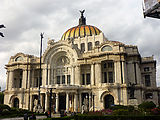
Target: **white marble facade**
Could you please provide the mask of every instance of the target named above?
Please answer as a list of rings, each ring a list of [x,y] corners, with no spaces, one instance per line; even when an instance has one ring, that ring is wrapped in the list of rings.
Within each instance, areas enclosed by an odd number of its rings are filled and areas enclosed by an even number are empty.
[[[62,39],[57,42],[53,40],[49,40],[47,48],[43,54],[42,59],[42,78],[40,92],[40,102],[45,112],[49,109],[50,97],[50,88],[52,88],[52,107],[57,113],[61,110],[65,110],[68,112],[81,112],[83,108],[88,111],[89,110],[98,110],[107,108],[113,105],[128,105],[134,103],[130,101],[136,101],[135,106],[145,101],[152,101],[156,104],[158,104],[158,89],[156,85],[156,62],[153,57],[143,57],[139,54],[137,46],[130,45],[126,45],[120,42],[116,41],[111,41],[107,39],[101,31],[97,34],[89,34],[87,30],[88,29],[93,32],[91,28],[86,28],[87,24],[82,24],[80,28],[84,26],[86,31],[82,37],[79,33],[79,36],[74,38],[68,37]],[[4,103],[8,105],[13,107],[17,107],[33,111],[34,107],[37,103],[38,93],[38,87],[40,68],[40,64],[39,66],[40,59],[34,56],[21,53],[17,53],[17,54],[11,57],[8,64],[6,65],[7,75]],[[135,84],[134,96],[134,100],[130,100],[130,84]],[[74,35],[76,34],[76,30],[70,29],[74,31]]]

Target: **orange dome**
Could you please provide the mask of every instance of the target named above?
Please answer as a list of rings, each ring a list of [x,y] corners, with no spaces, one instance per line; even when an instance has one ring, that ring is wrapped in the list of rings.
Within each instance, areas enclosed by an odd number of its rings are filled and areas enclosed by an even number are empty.
[[[101,32],[98,28],[90,25],[79,25],[74,27],[73,27],[67,30],[62,36],[61,40],[66,40],[72,38],[74,39],[75,38],[89,36],[95,35],[99,35]]]

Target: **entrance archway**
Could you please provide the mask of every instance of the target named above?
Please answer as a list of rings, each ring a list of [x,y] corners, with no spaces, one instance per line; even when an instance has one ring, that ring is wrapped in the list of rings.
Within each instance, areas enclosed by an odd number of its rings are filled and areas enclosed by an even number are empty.
[[[18,108],[19,108],[19,99],[18,98],[14,98],[13,103],[13,107]]]
[[[114,103],[114,97],[111,95],[106,95],[104,98],[104,108],[107,109],[112,106],[110,105],[113,105]]]

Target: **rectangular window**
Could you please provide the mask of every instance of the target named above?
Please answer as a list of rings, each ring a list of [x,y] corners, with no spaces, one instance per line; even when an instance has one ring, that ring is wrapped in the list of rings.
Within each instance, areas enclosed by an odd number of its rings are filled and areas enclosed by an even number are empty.
[[[104,79],[103,83],[107,83],[107,72],[104,72]]]
[[[88,45],[88,51],[92,50],[92,42],[89,42]]]
[[[108,63],[108,68],[113,68],[113,63],[111,62]]]
[[[36,76],[35,87],[38,87],[38,79],[39,81],[38,76],[37,78]]]
[[[145,75],[145,86],[150,87],[151,85],[150,79],[150,75]]]
[[[86,76],[86,83],[87,85],[90,84],[90,73],[87,73]]]
[[[82,74],[82,85],[85,85],[85,74]]]
[[[145,67],[144,70],[145,72],[149,71],[149,67]]]
[[[20,89],[22,86],[22,78],[20,78],[19,87]]]
[[[60,84],[60,76],[57,76],[57,84]]]
[[[107,68],[107,64],[105,62],[103,67],[106,68]]]
[[[113,72],[108,72],[109,82],[109,83],[113,83]]]
[[[81,52],[83,53],[85,50],[85,44],[83,43],[81,43]]]
[[[62,75],[62,84],[65,84],[65,75]]]
[[[67,75],[67,84],[70,84],[70,75]]]

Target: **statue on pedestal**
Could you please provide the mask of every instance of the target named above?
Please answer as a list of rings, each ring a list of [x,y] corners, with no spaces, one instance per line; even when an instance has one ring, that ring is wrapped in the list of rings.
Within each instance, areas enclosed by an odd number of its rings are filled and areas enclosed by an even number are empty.
[[[135,86],[136,84],[130,82],[129,85],[128,90],[129,88],[130,99],[135,99],[134,94],[135,90]]]

